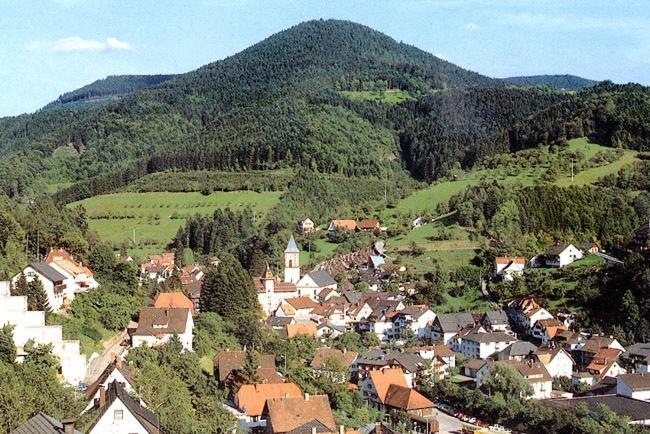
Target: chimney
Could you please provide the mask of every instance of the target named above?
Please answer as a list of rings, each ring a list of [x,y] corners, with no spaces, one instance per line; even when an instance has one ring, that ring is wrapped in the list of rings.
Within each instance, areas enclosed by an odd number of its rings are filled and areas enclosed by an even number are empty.
[[[65,434],[74,434],[75,429],[76,419],[63,419],[62,422],[64,433]]]
[[[304,398],[306,402],[309,401],[310,397],[309,393],[305,393],[304,396]]]
[[[115,363],[116,361],[116,367],[121,368],[122,368],[122,358],[120,356],[116,356]]]
[[[311,430],[311,434],[317,434],[317,429],[316,427],[312,427]]]
[[[100,392],[99,399],[99,408],[103,408],[106,404],[106,390],[104,386],[100,386],[99,389],[99,394]]]
[[[340,425],[339,428],[339,434],[345,434],[345,429],[344,425]]]

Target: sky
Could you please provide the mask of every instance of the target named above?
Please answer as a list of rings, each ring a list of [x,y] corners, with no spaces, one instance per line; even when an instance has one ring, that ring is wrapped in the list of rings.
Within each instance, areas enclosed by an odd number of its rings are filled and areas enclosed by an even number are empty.
[[[597,80],[608,79],[621,83],[634,82],[650,85],[650,0],[390,0],[174,0],[0,0],[0,117],[33,112],[62,94],[109,75],[181,73],[229,56],[281,30],[310,19],[329,18],[345,19],[368,25],[400,41],[411,44],[461,66],[494,77],[542,74],[573,74]]]

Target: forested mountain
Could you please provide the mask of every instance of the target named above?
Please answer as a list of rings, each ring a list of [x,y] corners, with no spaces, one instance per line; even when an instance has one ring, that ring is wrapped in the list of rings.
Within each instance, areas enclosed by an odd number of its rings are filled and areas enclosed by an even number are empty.
[[[0,120],[0,189],[13,198],[44,190],[43,183],[88,181],[62,196],[74,199],[105,191],[149,173],[170,169],[264,170],[300,166],[326,174],[379,177],[406,171],[418,179],[430,181],[447,175],[454,166],[470,167],[484,155],[535,146],[579,135],[605,137],[605,143],[642,150],[647,136],[648,89],[638,86],[598,85],[574,94],[543,87],[515,88],[497,80],[466,70],[364,26],[346,21],[322,20],[303,23],[272,36],[235,55],[94,108],[79,111],[68,107]],[[152,84],[151,78],[120,80],[113,77],[62,97],[65,102]],[[364,92],[399,91],[409,97],[395,104],[363,99]]]
[[[592,80],[573,75],[565,74],[563,75],[546,75],[524,76],[510,77],[501,79],[506,83],[514,85],[527,87],[532,86],[548,86],[560,90],[580,90],[587,87],[595,85],[597,81]]]
[[[76,90],[62,94],[54,101],[46,105],[42,110],[49,110],[63,107],[75,109],[81,109],[93,107],[107,102],[133,93],[139,90],[153,86],[176,77],[173,73],[166,75],[119,75],[109,76],[103,79],[97,80]]]

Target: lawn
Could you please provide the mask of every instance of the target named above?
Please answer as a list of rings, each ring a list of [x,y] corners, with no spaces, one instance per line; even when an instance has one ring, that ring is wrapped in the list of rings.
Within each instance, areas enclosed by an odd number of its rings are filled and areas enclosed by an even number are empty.
[[[548,164],[522,170],[518,175],[509,175],[497,170],[471,170],[459,175],[458,179],[438,182],[425,189],[416,192],[398,202],[396,209],[402,213],[417,214],[421,212],[428,212],[434,214],[438,203],[446,202],[454,195],[462,192],[470,186],[479,184],[481,180],[491,181],[496,180],[504,184],[520,184],[526,186],[533,185],[548,168]],[[639,161],[635,151],[625,150],[623,156],[612,163],[597,167],[587,169],[575,175],[572,182],[570,173],[562,174],[556,182],[556,185],[563,187],[593,184],[599,179],[607,175],[616,173],[624,166]],[[611,148],[588,142],[585,138],[569,140],[569,149],[574,150],[581,150],[588,160],[601,150],[611,151]]]
[[[604,258],[594,255],[587,255],[582,258],[566,266],[569,268],[572,268],[586,266],[604,265],[606,262]]]
[[[262,218],[279,200],[280,192],[269,192],[238,191],[234,192],[216,192],[206,196],[196,192],[119,193],[97,196],[68,205],[72,207],[82,204],[87,212],[90,228],[96,231],[102,240],[111,243],[117,248],[123,242],[129,242],[130,254],[141,256],[160,250],[169,242],[184,223],[186,217],[197,214],[209,215],[219,208],[237,209],[250,206],[258,217]]]
[[[340,93],[352,100],[364,100],[394,104],[410,99],[414,98],[409,92],[398,90],[388,90],[384,91],[343,91]]]
[[[311,259],[315,261],[322,260],[333,257],[335,255],[335,251],[338,245],[329,241],[326,239],[317,239],[312,242],[312,249],[311,253],[307,250],[302,250],[300,253],[300,258],[301,264],[309,264]]]

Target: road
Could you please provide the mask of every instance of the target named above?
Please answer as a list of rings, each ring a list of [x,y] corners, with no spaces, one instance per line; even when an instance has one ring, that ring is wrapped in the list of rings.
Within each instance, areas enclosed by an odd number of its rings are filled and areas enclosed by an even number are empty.
[[[461,433],[463,423],[458,419],[441,411],[437,411],[436,419],[438,419],[440,428],[440,433]]]
[[[112,361],[113,355],[120,355],[124,352],[126,347],[121,345],[127,334],[126,330],[121,333],[111,338],[102,354],[92,360],[87,369],[86,375],[84,382],[91,385],[100,375],[109,363]]]

